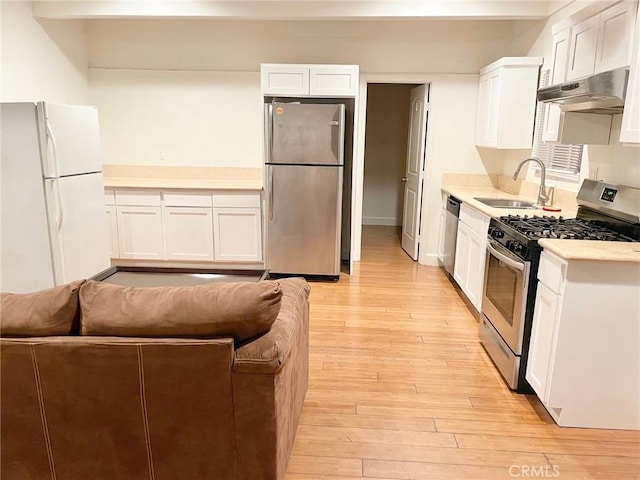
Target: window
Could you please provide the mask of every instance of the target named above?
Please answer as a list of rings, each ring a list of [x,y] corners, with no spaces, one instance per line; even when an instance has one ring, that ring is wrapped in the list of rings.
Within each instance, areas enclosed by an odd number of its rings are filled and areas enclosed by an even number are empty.
[[[546,105],[538,101],[535,124],[532,156],[541,160],[545,164],[548,176],[569,180],[579,181],[579,176],[583,150],[583,145],[566,145],[543,143],[543,134],[545,121]],[[541,73],[540,87],[548,86],[550,73],[548,69]],[[539,170],[539,166],[533,164],[536,171]]]

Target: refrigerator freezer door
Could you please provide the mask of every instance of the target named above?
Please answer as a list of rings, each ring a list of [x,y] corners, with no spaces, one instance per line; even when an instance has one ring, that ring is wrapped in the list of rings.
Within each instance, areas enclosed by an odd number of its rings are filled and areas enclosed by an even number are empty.
[[[33,103],[0,104],[2,149],[0,167],[0,291],[6,292],[25,293],[53,287],[54,280],[42,175],[35,107]]]
[[[340,272],[340,233],[341,215],[342,167],[286,166],[268,165],[267,170],[267,267],[272,273],[338,276]]]
[[[57,284],[88,278],[110,267],[107,218],[105,210],[103,188],[103,178],[101,173],[90,174],[45,180],[45,191],[49,213],[50,235],[52,245],[54,269]]]
[[[274,103],[272,107],[271,151],[270,162],[276,164],[336,165],[344,165],[344,128],[345,108],[344,104],[306,104]]]
[[[43,162],[45,178],[54,178],[102,171],[102,166],[98,117],[97,108],[89,106],[77,106],[46,103],[38,103],[39,117],[44,124],[41,128],[46,132],[46,147],[42,149],[44,157]]]

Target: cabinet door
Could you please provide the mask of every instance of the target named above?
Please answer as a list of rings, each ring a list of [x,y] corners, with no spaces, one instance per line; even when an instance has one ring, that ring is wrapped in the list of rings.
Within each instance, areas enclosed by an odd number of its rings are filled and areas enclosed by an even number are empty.
[[[358,66],[343,66],[329,67],[315,66],[309,68],[309,94],[313,96],[356,96],[358,88]]]
[[[489,103],[488,120],[486,134],[487,138],[486,139],[488,145],[497,147],[500,122],[503,73],[502,69],[498,70],[498,71],[490,73],[489,84]]]
[[[302,65],[268,65],[261,65],[261,79],[262,93],[265,95],[303,95],[305,96],[309,94],[309,67]]]
[[[467,289],[465,292],[473,305],[475,306],[476,310],[481,311],[482,298],[483,294],[485,269],[486,251],[486,238],[471,233],[469,236],[468,261],[467,284]]]
[[[571,41],[568,66],[567,69],[567,80],[571,80],[590,75],[594,73],[596,53],[598,40],[599,15],[588,19],[576,25],[571,28]]]
[[[635,12],[636,4],[631,2],[622,2],[606,10],[599,15],[599,24],[597,53],[595,61],[595,67],[594,71],[597,73],[630,65],[630,44],[635,16]]]
[[[558,318],[559,297],[544,284],[539,281],[537,290],[532,327],[527,368],[525,377],[544,404],[548,401],[549,385],[549,373],[553,360],[557,318]]]
[[[213,261],[214,255],[212,209],[204,207],[164,207],[163,214],[165,250],[165,260],[190,260]]]
[[[469,264],[469,255],[470,237],[472,234],[468,226],[459,221],[458,226],[456,245],[454,271],[454,278],[463,291],[467,291],[468,287],[467,278],[468,280]]]
[[[489,119],[489,111],[491,80],[489,74],[480,76],[479,85],[478,110],[477,114],[476,133],[476,145],[482,146],[487,145],[488,141],[487,131]]]
[[[161,207],[141,206],[116,206],[120,258],[127,258],[160,260],[164,259]]]
[[[109,240],[109,254],[111,258],[118,258],[119,256],[118,234],[117,221],[117,216],[116,207],[112,205],[107,205],[106,210],[108,230]]]
[[[248,262],[262,262],[262,241],[261,214],[259,208],[213,208],[214,228],[215,261]]]
[[[549,85],[553,85],[561,83],[566,80],[567,68],[567,63],[569,51],[570,29],[566,29],[553,35],[553,55]],[[543,136],[543,142],[557,142],[559,138],[560,125],[561,119],[561,111],[559,106],[551,104],[545,104],[545,114]]]
[[[630,71],[625,106],[623,113],[620,138],[620,142],[629,143],[640,143],[640,14],[636,14],[635,39],[633,43],[633,59]]]

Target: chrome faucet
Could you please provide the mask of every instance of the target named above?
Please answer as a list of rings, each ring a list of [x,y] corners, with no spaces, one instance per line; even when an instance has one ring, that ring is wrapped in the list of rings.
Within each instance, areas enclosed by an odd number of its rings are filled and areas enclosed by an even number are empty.
[[[530,161],[538,163],[541,169],[540,182],[538,197],[536,204],[540,207],[546,206],[550,198],[547,194],[545,185],[546,173],[546,168],[543,162],[537,158],[531,157],[520,162],[513,175],[513,180],[516,180],[521,169],[524,164]]]

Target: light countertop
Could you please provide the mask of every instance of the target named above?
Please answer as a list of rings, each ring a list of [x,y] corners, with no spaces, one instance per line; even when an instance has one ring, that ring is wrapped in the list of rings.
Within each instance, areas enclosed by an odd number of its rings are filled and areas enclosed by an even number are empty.
[[[569,260],[608,261],[615,262],[627,262],[640,263],[640,242],[623,242],[603,241],[560,239],[540,239],[539,244],[545,249],[555,254],[564,259]]]
[[[517,195],[511,194],[492,187],[443,186],[441,192],[452,195],[463,202],[489,216],[496,217],[510,215],[516,215],[561,216],[568,218],[575,217],[575,212],[562,209],[561,211],[557,212],[546,211],[541,209],[522,209],[500,208],[491,207],[474,199],[475,197],[508,199],[528,201],[534,203],[537,199],[529,196]]]
[[[620,262],[640,262],[640,242],[619,242],[565,239],[540,239],[539,244],[545,249],[567,260],[605,261]],[[510,209],[490,207],[474,199],[474,197],[501,198],[535,202],[535,198],[510,194],[495,188],[487,187],[468,187],[448,186],[441,188],[443,192],[452,195],[472,207],[492,217],[497,217],[507,215],[517,215],[562,216],[566,218],[576,217],[574,211],[564,210],[557,212],[552,212],[536,209]]]
[[[261,168],[198,167],[151,166],[123,165],[104,165],[103,170],[105,188],[183,189],[206,190],[261,190],[263,186],[263,174]]]

